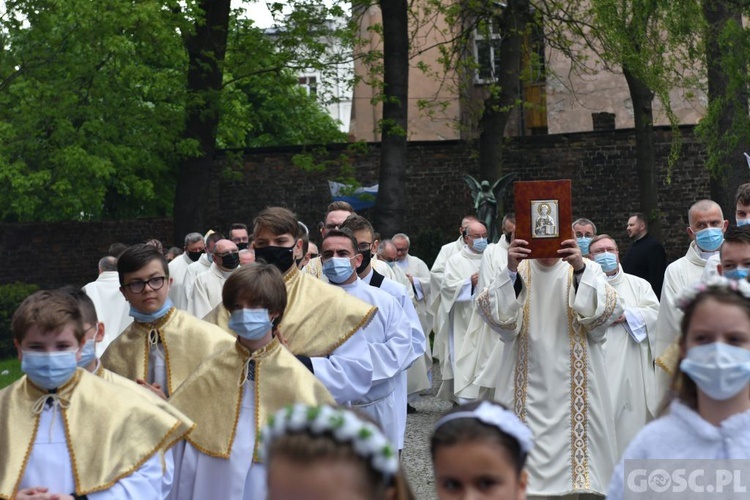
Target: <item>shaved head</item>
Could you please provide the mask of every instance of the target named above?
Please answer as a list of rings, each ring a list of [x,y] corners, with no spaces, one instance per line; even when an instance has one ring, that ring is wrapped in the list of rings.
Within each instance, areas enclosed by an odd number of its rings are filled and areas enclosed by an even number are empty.
[[[711,211],[718,210],[719,215],[723,220],[723,212],[719,204],[711,200],[706,199],[698,201],[691,206],[688,212],[689,223],[692,227],[696,214],[700,212],[703,213]]]

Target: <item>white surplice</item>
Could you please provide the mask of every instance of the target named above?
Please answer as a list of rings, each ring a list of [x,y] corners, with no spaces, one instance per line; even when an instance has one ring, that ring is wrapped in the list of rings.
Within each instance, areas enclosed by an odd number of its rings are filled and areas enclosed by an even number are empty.
[[[222,292],[224,284],[229,274],[221,270],[214,262],[210,267],[208,271],[200,274],[195,279],[191,299],[189,302],[189,312],[198,318],[202,319],[218,305],[222,302]]]
[[[171,300],[176,308],[187,311],[189,299],[186,293],[186,280],[189,266],[194,263],[189,257],[187,251],[169,262],[169,271],[172,282],[169,294]]]
[[[612,408],[608,392],[604,351],[602,347],[608,326],[622,314],[624,309],[616,292],[609,286],[599,266],[588,265],[578,279],[574,277],[572,266],[561,260],[548,268],[534,260],[523,260],[515,278],[521,294],[516,296],[512,274],[503,268],[485,291],[478,293],[475,302],[482,316],[505,344],[494,398],[512,409],[534,434],[534,445],[525,469],[530,474],[527,495],[604,494],[616,459],[616,446]]]
[[[435,352],[441,363],[442,382],[438,396],[446,400],[458,402],[454,389],[454,377],[457,370],[456,359],[456,354],[461,351],[474,307],[472,301],[473,289],[471,281],[471,275],[478,273],[482,258],[482,254],[475,252],[466,245],[460,252],[449,258],[446,264],[440,291],[440,308],[435,318],[435,345],[442,347],[442,352]],[[461,373],[460,378],[468,376]]]
[[[212,264],[208,257],[208,253],[203,253],[197,261],[190,264],[185,275],[183,283],[184,291],[188,301],[188,305],[185,311],[189,310],[190,302],[192,299],[193,286],[198,275],[209,270]]]
[[[414,298],[414,305],[421,327],[424,336],[428,336],[432,330],[433,320],[428,308],[431,287],[430,289],[431,274],[426,264],[421,259],[407,254],[405,259],[396,262],[396,266],[402,271],[411,275],[413,280],[409,287],[413,290]],[[432,360],[431,349],[427,348],[420,358],[407,370],[408,394],[416,396],[421,392],[431,388],[431,374]]]
[[[49,493],[69,495],[75,491],[75,484],[71,460],[67,444],[63,417],[60,409],[48,403],[41,412],[35,440],[29,456],[24,474],[18,490],[33,487],[45,487],[49,489]],[[165,484],[163,479],[165,475],[172,479],[173,463],[171,450],[164,454],[165,464],[168,468],[167,475],[162,468],[161,454],[157,453],[146,461],[130,475],[120,479],[108,489],[86,495],[91,500],[122,500],[165,499],[172,484]]]
[[[665,349],[679,337],[681,320],[683,315],[676,305],[676,301],[682,291],[688,287],[700,281],[706,265],[707,260],[713,253],[702,253],[693,240],[690,245],[685,256],[670,264],[666,270],[660,300],[660,307],[654,334],[649,339],[654,359],[658,358],[664,353]],[[649,410],[652,414],[656,414],[668,389],[672,377],[662,369],[656,366],[654,388],[649,397]]]
[[[253,382],[244,383],[242,403],[229,459],[213,457],[200,452],[184,440],[174,447],[175,475],[169,500],[185,500],[226,499],[249,500],[266,498],[266,470],[263,464],[253,463],[253,453],[255,445],[255,391]]]
[[[368,284],[358,278],[352,284],[338,285],[348,293],[378,308],[373,320],[361,330],[366,337],[372,361],[372,385],[367,394],[351,402],[352,406],[366,413],[376,420],[394,445],[402,443],[404,438],[400,423],[399,411],[405,411],[405,400],[402,408],[397,408],[395,391],[398,384],[404,385],[405,379],[402,374],[415,357],[412,342],[412,327],[406,314],[395,297],[384,291]]]
[[[398,444],[399,449],[403,449],[406,424],[406,408],[410,386],[408,375],[424,358],[427,348],[427,341],[421,327],[417,313],[404,287],[397,282],[384,277],[378,288],[395,298],[407,316],[411,327],[411,333],[412,355],[406,364],[407,369],[400,374],[400,380],[394,391],[397,414],[400,431],[400,440]],[[361,279],[370,286],[374,274],[371,268],[369,273]]]
[[[654,379],[653,359],[651,355],[648,337],[653,333],[659,308],[659,302],[648,281],[636,276],[624,273],[620,267],[617,274],[608,279],[608,284],[615,289],[622,300],[625,308],[625,321],[609,325],[604,346],[608,381],[613,408],[619,457],[633,438],[654,416],[647,409],[647,394],[653,389]]]
[[[105,351],[107,346],[114,340],[132,323],[133,319],[130,315],[130,307],[120,290],[119,276],[117,271],[107,271],[100,273],[96,281],[89,283],[83,287],[83,291],[90,297],[95,307],[98,320],[105,324],[105,335],[103,340],[96,344],[96,353],[98,357]]]
[[[431,294],[430,300],[428,304],[428,310],[433,319],[433,332],[437,335],[437,329],[438,317],[440,314],[440,305],[441,295],[440,291],[445,270],[445,266],[449,258],[461,251],[465,244],[461,236],[456,241],[443,245],[431,268],[431,278],[430,282]],[[432,348],[433,356],[438,358],[440,354],[444,352],[449,347],[442,345],[442,340],[435,335]]]
[[[502,360],[502,344],[497,334],[491,331],[488,325],[483,320],[474,306],[461,349],[456,354],[456,362],[457,369],[454,375],[454,393],[459,397],[465,399],[476,399],[487,395],[487,391],[483,391],[481,387],[494,389],[497,374],[495,370],[492,376],[486,378],[486,382],[478,382],[477,377],[484,372],[488,363],[498,367]],[[479,269],[479,275],[476,292],[481,292],[494,280],[500,270],[507,266],[507,253],[509,245],[502,235],[500,241],[496,244],[490,244],[483,253]]]

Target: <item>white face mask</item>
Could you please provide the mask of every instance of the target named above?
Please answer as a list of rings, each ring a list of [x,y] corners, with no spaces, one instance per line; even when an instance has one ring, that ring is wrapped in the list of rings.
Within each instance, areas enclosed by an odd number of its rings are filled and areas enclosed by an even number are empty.
[[[747,387],[750,380],[750,350],[719,342],[689,348],[685,359],[680,363],[680,369],[694,381],[699,389],[714,400],[726,400],[734,396]]]

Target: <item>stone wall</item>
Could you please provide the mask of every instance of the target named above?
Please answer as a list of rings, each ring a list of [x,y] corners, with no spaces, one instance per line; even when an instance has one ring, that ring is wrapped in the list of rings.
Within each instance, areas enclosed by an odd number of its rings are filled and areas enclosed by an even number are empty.
[[[379,145],[371,145],[365,152],[351,153],[343,146],[332,147],[327,154],[315,155],[322,170],[306,171],[294,165],[293,158],[304,151],[300,148],[257,149],[230,155],[218,161],[209,199],[201,200],[212,229],[223,230],[232,222],[250,222],[264,206],[279,204],[287,206],[314,230],[330,200],[327,182],[353,168],[361,185],[377,183]],[[633,130],[614,130],[598,132],[527,137],[507,139],[506,172],[515,172],[520,180],[571,178],[573,186],[573,216],[594,219],[600,233],[607,232],[616,238],[623,252],[629,247],[624,228],[629,214],[638,207]],[[112,242],[137,243],[153,237],[172,244],[172,222],[167,219],[119,221],[20,224],[0,224],[0,284],[22,281],[48,287],[69,283],[81,285],[96,278],[96,264]],[[478,165],[475,153],[465,141],[410,143],[408,152],[406,232],[413,236],[413,244],[429,264],[442,241],[454,240],[461,217],[473,211],[471,197],[463,179],[466,173],[477,176]],[[656,141],[664,241],[670,261],[682,256],[687,248],[687,209],[694,201],[709,196],[708,177],[703,167],[705,152],[689,128],[681,128],[683,143],[681,156],[667,184],[667,165],[671,136],[670,129],[658,129]],[[511,210],[512,194],[503,202],[506,209]],[[362,213],[372,219],[372,210]]]

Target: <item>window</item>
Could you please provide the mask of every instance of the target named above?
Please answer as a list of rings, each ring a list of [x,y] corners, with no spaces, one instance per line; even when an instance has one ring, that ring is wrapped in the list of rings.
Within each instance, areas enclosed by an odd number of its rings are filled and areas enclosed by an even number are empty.
[[[315,97],[317,96],[317,78],[314,76],[303,76],[298,78],[299,85],[306,89],[308,95]]]
[[[477,66],[476,70],[475,79],[477,83],[489,83],[494,82],[499,71],[500,59],[500,48],[501,36],[495,23],[488,23],[483,26],[478,27],[474,33],[474,55]]]

